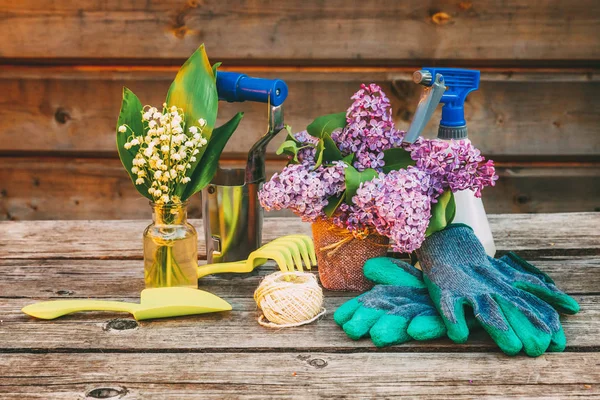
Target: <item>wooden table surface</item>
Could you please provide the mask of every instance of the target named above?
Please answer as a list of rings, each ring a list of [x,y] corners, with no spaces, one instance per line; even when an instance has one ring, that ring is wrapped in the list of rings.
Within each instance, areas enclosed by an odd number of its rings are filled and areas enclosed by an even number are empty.
[[[22,307],[37,300],[67,298],[99,298],[136,301],[143,286],[143,272],[141,234],[148,221],[44,221],[0,222],[0,399],[143,398],[177,399],[198,398],[358,398],[407,396],[414,398],[562,398],[600,398],[600,213],[579,213],[575,214],[491,215],[490,220],[500,254],[513,249],[556,279],[556,284],[579,301],[582,309],[578,315],[562,318],[569,345],[564,353],[543,355],[537,358],[504,356],[483,332],[473,333],[467,344],[457,345],[447,339],[376,349],[369,340],[351,341],[333,321],[331,313],[354,293],[326,292],[327,315],[316,323],[292,329],[270,330],[257,325],[257,311],[251,295],[262,277],[275,269],[265,265],[249,276],[210,276],[202,279],[199,287],[226,299],[234,306],[231,312],[139,322],[127,315],[101,312],[75,314],[52,321],[35,320],[19,312]],[[267,218],[264,230],[265,242],[285,233],[310,233],[310,226],[295,219]],[[191,221],[201,233],[201,221]],[[205,255],[202,236],[200,253]]]

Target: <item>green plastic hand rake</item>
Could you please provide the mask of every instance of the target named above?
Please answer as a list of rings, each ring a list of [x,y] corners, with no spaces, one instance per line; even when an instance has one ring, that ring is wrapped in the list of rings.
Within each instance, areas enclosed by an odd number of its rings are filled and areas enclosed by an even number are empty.
[[[207,275],[221,273],[248,273],[252,271],[257,267],[264,264],[270,259],[276,261],[281,271],[286,272],[294,271],[295,267],[298,271],[303,271],[303,265],[310,270],[316,263],[316,257],[312,239],[306,235],[288,235],[276,239],[264,245],[260,248],[250,254],[247,260],[232,262],[214,264],[210,264],[198,267],[198,279]]]

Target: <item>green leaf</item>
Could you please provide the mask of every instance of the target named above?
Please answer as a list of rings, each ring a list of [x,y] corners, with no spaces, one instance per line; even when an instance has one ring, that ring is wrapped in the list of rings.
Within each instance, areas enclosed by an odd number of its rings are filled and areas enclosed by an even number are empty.
[[[426,232],[426,236],[429,236],[434,233],[442,230],[453,221],[456,211],[454,196],[451,190],[446,190],[438,199],[437,203],[432,204],[430,221]]]
[[[385,163],[384,167],[382,168],[384,173],[387,173],[391,171],[396,170],[404,169],[411,165],[415,165],[416,163],[411,157],[409,152],[401,148],[390,148],[392,149],[385,150],[383,159]]]
[[[318,167],[322,165],[324,156],[324,141],[320,139],[316,147],[315,160],[315,164],[312,169],[317,169]]]
[[[334,161],[338,161],[344,159],[342,154],[335,143],[331,138],[329,134],[325,133],[318,143],[316,147],[315,162],[313,169],[316,169],[324,163],[331,163]]]
[[[277,156],[278,155],[285,154],[291,157],[292,157],[293,162],[298,163],[299,161],[297,157],[297,154],[299,150],[298,145],[298,143],[294,140],[285,140],[279,147],[276,151]]]
[[[354,162],[355,156],[354,154],[350,154],[346,156],[341,160],[343,161],[348,165],[352,166],[353,162]]]
[[[379,174],[376,170],[368,168],[361,172],[360,173],[357,169],[350,165],[345,170],[346,199],[346,203],[350,204],[352,203],[352,199],[356,193],[361,183],[369,181],[375,178]]]
[[[198,121],[201,117],[206,121],[206,125],[202,130],[203,136],[209,141],[216,122],[218,103],[218,95],[216,85],[216,65],[212,67],[211,66],[205,51],[204,45],[201,45],[183,65],[178,72],[168,91],[166,102],[169,107],[173,105],[183,109],[185,116],[185,124],[186,134],[189,127],[199,125]],[[200,152],[196,157],[199,161],[207,147],[199,148]]]
[[[327,217],[332,217],[335,212],[337,209],[342,203],[344,201],[346,192],[344,191],[338,196],[331,196],[328,200],[328,204],[323,208],[323,212],[325,213]]]
[[[215,82],[216,82],[217,70],[222,64],[221,62],[216,62],[218,63],[213,64],[212,68],[213,74],[215,78]]]
[[[322,138],[324,134],[331,134],[334,130],[345,127],[347,123],[346,118],[346,112],[341,112],[343,113],[330,114],[318,117],[312,123],[307,126],[307,131],[310,135],[318,138]]]
[[[191,180],[189,184],[185,186],[185,190],[182,196],[182,200],[186,200],[196,193],[200,191],[210,183],[216,173],[218,166],[218,162],[221,154],[230,137],[237,128],[244,114],[239,112],[225,124],[215,129],[213,136],[207,145],[204,155],[191,175]]]
[[[120,159],[131,179],[135,187],[142,196],[152,200],[152,196],[148,193],[146,185],[136,185],[135,182],[137,176],[131,172],[133,166],[132,162],[140,146],[135,146],[128,150],[124,146],[128,139],[132,134],[129,129],[123,133],[119,132],[118,128],[122,125],[127,125],[137,135],[144,135],[144,128],[142,122],[142,111],[143,107],[137,96],[128,88],[124,87],[122,97],[122,103],[120,112],[117,123],[117,132],[116,139],[117,147]]]
[[[324,133],[321,139],[323,142],[323,155],[324,161],[330,163],[336,161],[342,160],[343,156],[341,152],[338,148],[336,144],[328,133]]]

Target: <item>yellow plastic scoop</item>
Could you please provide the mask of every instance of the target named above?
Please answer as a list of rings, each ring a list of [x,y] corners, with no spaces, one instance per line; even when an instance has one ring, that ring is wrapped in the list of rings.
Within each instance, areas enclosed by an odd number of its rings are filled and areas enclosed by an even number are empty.
[[[41,302],[29,305],[23,308],[23,312],[31,316],[42,319],[54,319],[67,314],[83,311],[114,311],[131,313],[136,320],[140,320],[160,318],[227,311],[232,309],[231,305],[224,300],[210,293],[196,289],[181,287],[169,287],[145,289],[141,293],[141,304],[116,301],[92,300],[61,300]]]

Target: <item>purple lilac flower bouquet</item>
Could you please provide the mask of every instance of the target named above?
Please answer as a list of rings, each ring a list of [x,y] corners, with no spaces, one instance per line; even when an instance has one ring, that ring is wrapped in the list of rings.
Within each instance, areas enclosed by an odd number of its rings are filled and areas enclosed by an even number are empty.
[[[265,183],[259,195],[260,202],[266,210],[290,209],[309,223],[323,218],[360,239],[375,232],[391,239],[394,251],[411,252],[420,247],[426,236],[445,227],[452,220],[454,213],[453,192],[470,188],[479,197],[484,186],[493,186],[497,178],[492,160],[487,161],[468,140],[452,141],[419,138],[414,144],[402,144],[405,132],[395,129],[390,101],[377,84],[363,85],[352,97],[353,102],[346,112],[319,117],[302,132],[291,134],[278,150],[278,154],[287,154],[290,160],[289,165]]]

